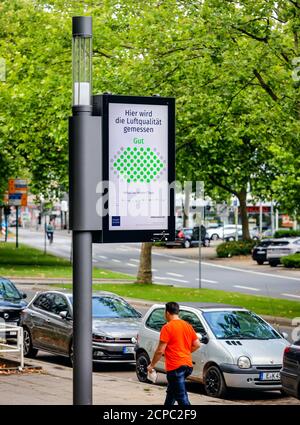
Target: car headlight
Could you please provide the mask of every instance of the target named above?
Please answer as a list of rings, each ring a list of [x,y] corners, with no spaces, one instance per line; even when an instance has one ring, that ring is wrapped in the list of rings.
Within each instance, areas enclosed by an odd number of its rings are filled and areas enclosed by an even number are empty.
[[[239,368],[244,369],[251,368],[251,362],[249,358],[245,356],[241,356],[241,358],[240,356],[237,363],[239,367]]]

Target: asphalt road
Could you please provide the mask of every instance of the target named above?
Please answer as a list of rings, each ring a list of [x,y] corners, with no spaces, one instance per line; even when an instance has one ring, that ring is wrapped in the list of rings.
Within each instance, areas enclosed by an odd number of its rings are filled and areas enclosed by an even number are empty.
[[[290,273],[279,268],[274,269],[267,266],[258,267],[255,263],[250,267],[230,266],[205,260],[201,264],[201,287],[213,289],[219,289],[255,295],[262,295],[270,297],[300,301],[300,273]],[[199,263],[197,259],[187,257],[184,249],[179,248],[170,250],[166,249],[154,249],[152,259],[153,274],[155,283],[168,284],[175,286],[195,288],[199,287]],[[136,276],[139,264],[140,244],[93,244],[93,262],[95,266]],[[71,255],[71,234],[57,231],[54,236],[54,242],[50,247],[47,241],[47,251],[69,259]],[[28,230],[20,229],[20,241],[41,249],[45,248],[44,243],[43,233]],[[273,314],[272,304],[270,300],[270,315]]]

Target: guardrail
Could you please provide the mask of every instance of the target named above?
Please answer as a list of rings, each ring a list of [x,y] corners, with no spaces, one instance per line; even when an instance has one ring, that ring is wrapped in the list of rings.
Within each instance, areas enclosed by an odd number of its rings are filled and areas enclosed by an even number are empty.
[[[20,369],[24,369],[24,362],[23,339],[23,328],[19,326],[14,325],[10,325],[2,322],[0,325],[0,355],[3,353],[19,353],[20,363]],[[8,337],[13,337],[13,341],[15,342],[15,336],[17,340],[16,344],[8,344]]]

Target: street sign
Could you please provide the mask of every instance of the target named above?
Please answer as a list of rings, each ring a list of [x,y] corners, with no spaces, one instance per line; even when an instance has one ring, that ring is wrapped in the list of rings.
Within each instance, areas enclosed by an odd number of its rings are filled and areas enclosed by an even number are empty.
[[[108,193],[107,213],[103,218],[102,242],[141,242],[159,240],[173,240],[175,233],[174,190],[169,188],[175,179],[175,100],[171,98],[102,95],[103,130],[103,181],[109,182]]]
[[[19,193],[26,194],[27,192],[28,187],[27,186],[27,180],[23,179],[9,179],[8,183],[9,189],[9,193]]]
[[[13,206],[27,206],[27,194],[19,193],[9,193],[8,201],[8,205]]]

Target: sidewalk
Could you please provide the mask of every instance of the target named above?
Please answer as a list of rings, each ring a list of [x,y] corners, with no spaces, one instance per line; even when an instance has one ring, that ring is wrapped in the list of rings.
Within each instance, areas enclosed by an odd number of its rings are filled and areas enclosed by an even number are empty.
[[[0,386],[1,390],[0,405],[21,405],[48,404],[71,405],[73,396],[72,381],[72,369],[61,365],[54,365],[36,360],[26,360],[26,364],[38,365],[44,367],[45,373],[41,374],[24,374],[4,376],[0,374]],[[162,405],[165,397],[165,378],[163,374],[158,375],[158,383],[154,385],[149,384],[145,384],[138,382],[133,370],[131,379],[97,373],[93,373],[93,404],[106,405]],[[195,405],[202,405],[239,404],[238,402],[226,401],[218,399],[214,399],[201,394],[193,394],[189,393],[191,403]]]

